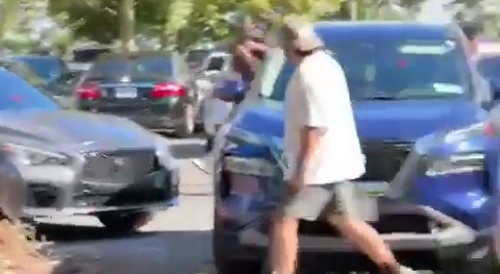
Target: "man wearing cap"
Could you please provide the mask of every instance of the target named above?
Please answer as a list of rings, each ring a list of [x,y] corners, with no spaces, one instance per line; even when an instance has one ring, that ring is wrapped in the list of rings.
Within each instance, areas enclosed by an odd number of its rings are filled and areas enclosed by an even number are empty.
[[[341,66],[324,49],[323,42],[316,34],[311,26],[297,20],[286,20],[278,39],[288,59],[297,66],[287,88],[285,102],[285,117],[284,156],[287,166],[285,172],[286,190],[282,201],[273,216],[273,224],[271,237],[270,266],[273,274],[295,274],[298,243],[298,218],[313,221],[320,218],[325,219],[378,265],[383,273],[403,273],[408,274],[416,272],[399,264],[390,250],[376,231],[360,218],[355,206],[354,191],[349,181],[360,177],[365,171],[364,159],[357,134],[347,83]]]

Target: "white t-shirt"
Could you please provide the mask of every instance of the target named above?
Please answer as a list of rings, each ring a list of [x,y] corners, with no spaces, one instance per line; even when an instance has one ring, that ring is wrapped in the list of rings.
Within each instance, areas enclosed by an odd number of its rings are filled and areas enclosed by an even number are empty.
[[[318,51],[307,57],[299,64],[288,85],[285,97],[285,140],[284,154],[288,167],[285,173],[285,179],[289,180],[294,174],[300,152],[301,132],[305,126],[323,128],[325,131],[318,149],[305,169],[304,179],[306,184],[326,184],[359,178],[365,171],[365,163],[357,133],[347,84],[343,70],[336,60],[327,53],[322,51]]]

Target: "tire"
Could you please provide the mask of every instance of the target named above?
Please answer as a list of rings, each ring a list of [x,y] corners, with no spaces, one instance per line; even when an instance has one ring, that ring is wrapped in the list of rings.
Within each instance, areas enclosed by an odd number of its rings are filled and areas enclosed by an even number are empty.
[[[473,273],[482,274],[495,274],[500,273],[500,266],[494,250],[491,246],[488,252],[484,258],[471,260],[467,259],[462,259],[452,260],[444,263],[444,269],[437,273],[442,274],[469,274]]]
[[[123,233],[135,231],[143,225],[144,225],[144,220],[150,218],[151,214],[147,212],[117,213],[104,213],[97,216],[101,223],[109,230],[116,233]]]
[[[196,127],[196,118],[195,107],[191,104],[187,104],[182,106],[182,112],[181,121],[179,124],[175,125],[175,134],[177,137],[184,138],[191,136],[194,132]]]

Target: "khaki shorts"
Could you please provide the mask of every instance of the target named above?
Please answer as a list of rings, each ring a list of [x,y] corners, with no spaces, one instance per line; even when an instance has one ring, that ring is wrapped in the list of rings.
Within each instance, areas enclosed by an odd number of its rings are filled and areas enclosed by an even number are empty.
[[[346,181],[344,182],[338,182],[322,185],[307,185],[297,194],[290,196],[285,195],[277,209],[280,216],[313,221],[333,215],[346,215],[351,217],[355,217],[363,219],[357,204],[359,198],[351,182]]]

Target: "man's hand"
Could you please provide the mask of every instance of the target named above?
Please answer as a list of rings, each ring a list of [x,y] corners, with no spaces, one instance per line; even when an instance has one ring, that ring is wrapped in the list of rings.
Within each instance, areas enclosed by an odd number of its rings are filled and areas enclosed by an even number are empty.
[[[301,176],[295,175],[297,176],[292,177],[290,181],[288,181],[287,186],[287,194],[291,196],[294,196],[298,194],[302,189],[304,185],[304,182]]]

